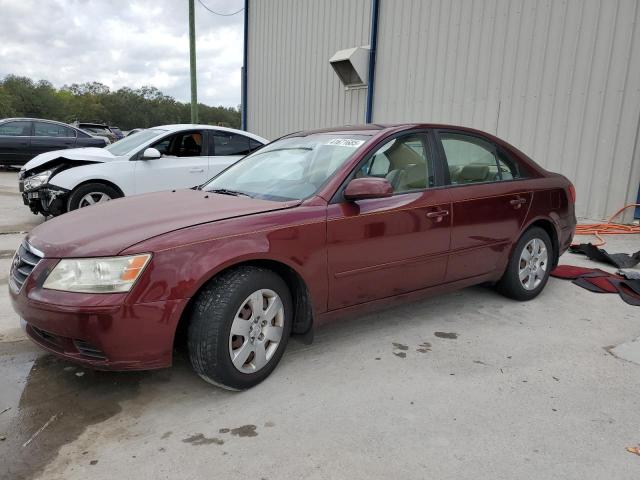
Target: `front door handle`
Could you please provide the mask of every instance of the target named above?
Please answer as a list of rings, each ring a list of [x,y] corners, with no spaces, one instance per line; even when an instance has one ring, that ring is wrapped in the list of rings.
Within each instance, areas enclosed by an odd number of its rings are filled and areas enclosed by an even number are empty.
[[[520,207],[528,201],[526,199],[521,197],[518,197],[509,201],[510,205],[511,205],[516,209],[522,208]]]
[[[204,171],[204,169],[202,168],[193,168],[188,171],[191,173],[203,173]]]
[[[427,212],[426,216],[431,219],[435,219],[436,222],[441,222],[443,218],[444,217],[449,215],[449,211],[445,210],[437,210],[439,211],[435,211]]]

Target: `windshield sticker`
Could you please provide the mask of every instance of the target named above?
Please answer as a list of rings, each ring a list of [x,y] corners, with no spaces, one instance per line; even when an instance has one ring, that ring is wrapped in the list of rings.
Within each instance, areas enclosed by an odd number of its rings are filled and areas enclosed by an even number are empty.
[[[344,146],[344,147],[357,148],[361,146],[364,142],[364,140],[351,139],[345,138],[335,138],[327,142],[327,145]]]

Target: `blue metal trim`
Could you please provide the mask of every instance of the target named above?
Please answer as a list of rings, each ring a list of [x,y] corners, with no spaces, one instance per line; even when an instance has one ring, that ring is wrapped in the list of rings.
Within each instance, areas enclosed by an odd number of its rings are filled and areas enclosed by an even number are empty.
[[[247,74],[248,52],[248,26],[249,4],[249,0],[245,0],[244,5],[244,31],[243,35],[244,39],[243,52],[243,65],[241,73],[241,129],[247,132]]]
[[[374,85],[377,47],[378,28],[379,10],[380,0],[372,0],[371,11],[370,47],[369,66],[368,72],[367,93],[366,104],[365,123],[372,123],[373,111]]]

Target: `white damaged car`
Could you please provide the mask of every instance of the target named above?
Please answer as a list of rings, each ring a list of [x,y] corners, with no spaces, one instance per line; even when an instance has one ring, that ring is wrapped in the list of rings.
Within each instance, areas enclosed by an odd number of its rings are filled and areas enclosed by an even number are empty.
[[[103,202],[116,198],[155,191],[193,187],[201,184],[244,156],[269,142],[265,139],[247,132],[221,127],[182,124],[161,126],[141,131],[103,148],[81,148],[53,151],[37,155],[23,167],[19,174],[19,186],[25,205],[29,206],[33,213],[54,216],[96,203]]]

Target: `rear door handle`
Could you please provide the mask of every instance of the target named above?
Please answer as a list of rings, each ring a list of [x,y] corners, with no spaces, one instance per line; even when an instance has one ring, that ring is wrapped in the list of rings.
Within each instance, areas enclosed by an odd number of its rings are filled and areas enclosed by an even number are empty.
[[[436,219],[437,222],[442,221],[442,218],[449,215],[449,211],[445,210],[438,210],[440,211],[435,211],[429,212],[426,214],[427,218],[434,219]]]
[[[191,173],[203,173],[204,171],[204,169],[202,168],[193,168],[188,171]]]

